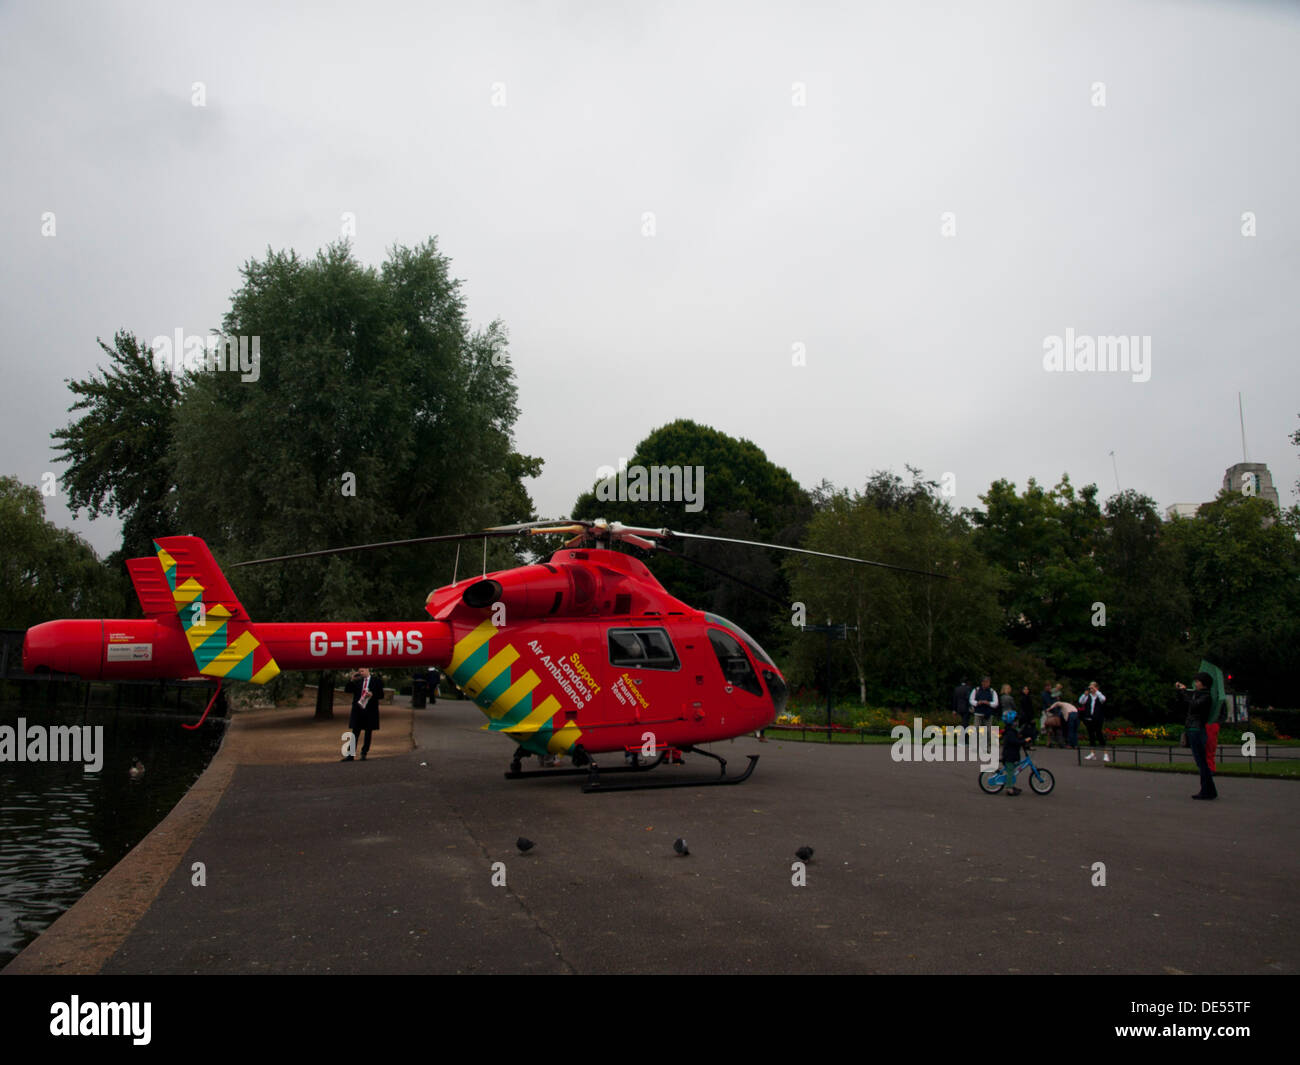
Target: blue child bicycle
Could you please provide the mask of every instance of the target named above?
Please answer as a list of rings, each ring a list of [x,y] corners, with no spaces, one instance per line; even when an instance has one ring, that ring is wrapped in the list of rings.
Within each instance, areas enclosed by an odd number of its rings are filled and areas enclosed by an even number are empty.
[[[1049,794],[1054,788],[1054,778],[1050,771],[1036,767],[1027,754],[1016,766],[1017,777],[1027,769],[1029,773],[1028,780],[1030,788],[1036,793],[1043,795]],[[997,794],[1003,790],[1007,783],[1003,767],[995,771],[984,771],[979,774],[979,786],[986,794]]]

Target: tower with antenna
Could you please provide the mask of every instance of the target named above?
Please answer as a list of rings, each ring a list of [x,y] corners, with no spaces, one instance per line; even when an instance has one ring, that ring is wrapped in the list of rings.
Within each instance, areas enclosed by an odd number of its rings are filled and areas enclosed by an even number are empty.
[[[1242,448],[1242,462],[1229,467],[1225,472],[1222,488],[1260,497],[1268,500],[1280,509],[1280,500],[1270,472],[1266,464],[1249,462],[1244,422],[1244,406],[1241,391],[1238,395]]]
[[[1247,442],[1244,424],[1244,405],[1242,395],[1238,392],[1239,418],[1242,446],[1242,461],[1227,468],[1224,474],[1222,489],[1264,498],[1280,509],[1280,499],[1267,464],[1249,461]],[[1166,519],[1171,520],[1176,517],[1194,518],[1202,504],[1188,503],[1175,503],[1166,508]],[[1269,524],[1274,519],[1268,518],[1264,523]]]

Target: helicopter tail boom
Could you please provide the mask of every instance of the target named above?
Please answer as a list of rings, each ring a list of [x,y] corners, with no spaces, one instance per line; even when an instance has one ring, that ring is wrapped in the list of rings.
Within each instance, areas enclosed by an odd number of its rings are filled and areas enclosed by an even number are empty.
[[[188,535],[156,538],[157,555],[128,560],[127,566],[145,617],[137,619],[67,620],[47,622],[28,629],[23,646],[23,668],[31,674],[45,670],[94,679],[179,679],[198,675],[264,684],[285,669],[313,670],[370,666],[422,666],[446,664],[451,655],[451,629],[443,622],[398,622],[262,623],[255,626],[202,539]]]

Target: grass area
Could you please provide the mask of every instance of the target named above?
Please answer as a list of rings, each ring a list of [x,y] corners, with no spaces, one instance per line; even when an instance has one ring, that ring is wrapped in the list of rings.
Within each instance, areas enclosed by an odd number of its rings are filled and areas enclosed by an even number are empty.
[[[1253,769],[1249,763],[1218,764],[1214,776],[1247,777],[1300,780],[1300,761],[1281,761],[1263,762],[1256,759]],[[1173,763],[1153,763],[1125,764],[1121,762],[1113,762],[1112,767],[1133,770],[1140,770],[1191,775],[1198,775],[1199,771],[1195,764]]]

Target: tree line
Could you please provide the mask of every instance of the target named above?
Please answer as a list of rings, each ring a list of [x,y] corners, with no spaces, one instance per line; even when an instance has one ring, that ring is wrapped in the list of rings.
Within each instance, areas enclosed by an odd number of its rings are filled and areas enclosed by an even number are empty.
[[[826,686],[862,704],[918,708],[943,707],[955,682],[984,675],[1016,685],[1056,681],[1075,691],[1097,678],[1118,712],[1137,719],[1162,716],[1173,679],[1186,678],[1203,656],[1217,662],[1259,703],[1294,704],[1291,682],[1300,660],[1300,511],[1226,490],[1194,518],[1162,521],[1153,499],[1131,490],[1100,501],[1096,486],[992,483],[974,508],[954,509],[949,492],[918,470],[870,472],[860,490],[821,484],[806,490],[753,443],[684,419],[651,431],[636,447],[629,465],[700,466],[706,473],[701,507],[664,499],[612,499],[599,483],[578,495],[570,514],[867,558],[931,574],[925,576],[724,543],[691,542],[679,558],[654,558],[655,573],[678,599],[732,619],[767,646],[795,684]],[[307,259],[279,251],[246,263],[219,333],[259,339],[261,362],[255,381],[229,368],[162,366],[151,344],[125,330],[101,346],[109,365],[70,385],[73,421],[52,435],[68,469],[62,486],[72,508],[123,519],[122,547],[101,565],[81,539],[46,523],[38,490],[0,478],[0,625],[19,628],[55,616],[103,616],[136,610],[121,562],[151,552],[153,535],[183,531],[203,536],[223,563],[351,544],[459,532],[537,517],[523,480],[540,475],[543,460],[516,450],[517,393],[504,324],[472,328],[459,282],[433,239],[414,248],[394,248],[379,269],[360,265],[345,242]],[[234,584],[255,618],[336,620],[418,616],[426,592],[484,564],[477,544],[463,561],[454,546],[429,545],[238,570]],[[799,628],[799,621],[847,625],[826,676],[824,642]],[[528,558],[523,542],[494,541],[486,549],[489,570]]]

